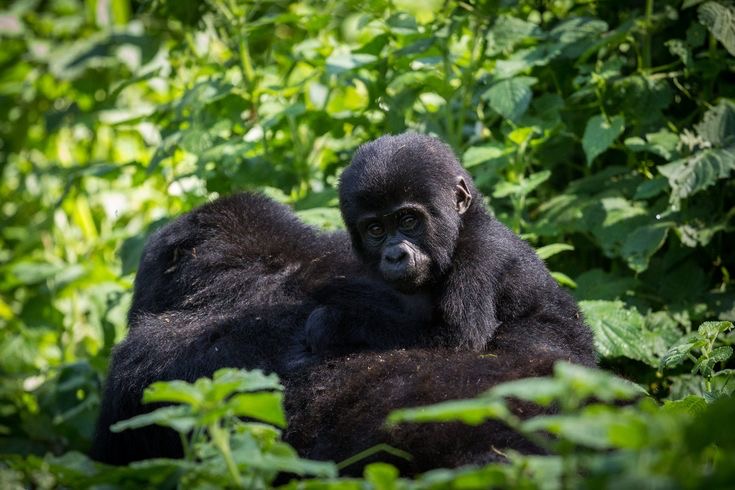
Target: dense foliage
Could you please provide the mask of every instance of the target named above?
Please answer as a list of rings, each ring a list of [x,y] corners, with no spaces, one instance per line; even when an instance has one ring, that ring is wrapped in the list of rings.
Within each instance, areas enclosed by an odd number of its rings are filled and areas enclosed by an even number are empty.
[[[269,487],[280,469],[323,479],[300,484],[309,488],[486,488],[491,485],[526,488],[596,487],[715,488],[735,481],[735,373],[732,354],[735,295],[731,273],[735,268],[735,5],[727,0],[663,0],[600,2],[584,0],[443,2],[411,0],[376,1],[112,0],[20,0],[3,3],[0,25],[0,488],[169,485]],[[540,250],[559,282],[574,291],[594,332],[603,367],[635,383],[608,374],[560,364],[552,380],[529,379],[501,386],[477,399],[393,414],[394,421],[459,420],[474,424],[491,417],[505,420],[551,451],[547,457],[508,456],[509,464],[430,473],[414,481],[400,480],[390,465],[368,466],[364,480],[334,480],[336,465],[301,460],[278,438],[283,419],[279,381],[258,372],[219,371],[212,380],[155,384],[145,397],[179,403],[119,425],[118,430],[152,422],[175,427],[187,442],[187,459],[147,461],[116,470],[93,464],[81,454],[88,448],[110,350],[124,334],[133,277],[145,236],[168,219],[215,196],[255,188],[294,206],[305,221],[321,227],[341,227],[335,192],[336,177],[360,142],[409,129],[436,134],[452,145],[487,197],[490,210]],[[504,405],[507,396],[560,406],[559,415],[516,421]],[[243,414],[259,422],[241,422]]]

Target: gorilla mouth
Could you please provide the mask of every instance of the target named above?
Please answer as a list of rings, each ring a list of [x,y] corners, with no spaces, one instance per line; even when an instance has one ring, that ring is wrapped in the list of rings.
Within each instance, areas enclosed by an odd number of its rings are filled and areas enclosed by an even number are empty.
[[[428,268],[419,262],[412,260],[410,264],[402,267],[397,267],[390,264],[381,263],[380,269],[382,277],[394,287],[402,292],[411,292],[420,288],[428,279]]]

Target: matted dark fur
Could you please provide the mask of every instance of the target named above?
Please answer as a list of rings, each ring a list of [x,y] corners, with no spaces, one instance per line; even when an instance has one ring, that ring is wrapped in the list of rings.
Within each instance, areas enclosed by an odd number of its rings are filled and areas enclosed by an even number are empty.
[[[433,424],[385,429],[382,420],[391,409],[472,396],[504,380],[549,374],[554,361],[562,359],[587,365],[595,364],[591,336],[570,296],[558,287],[532,249],[484,210],[481,196],[446,146],[434,139],[414,134],[382,138],[360,148],[342,180],[341,199],[343,214],[354,241],[353,212],[410,194],[434,210],[433,230],[422,243],[432,258],[432,281],[417,291],[400,292],[379,278],[371,258],[355,240],[356,257],[347,232],[320,233],[300,222],[289,209],[259,195],[243,194],[217,200],[180,217],[151,236],[145,248],[136,280],[128,335],[113,354],[92,454],[97,460],[118,464],[155,456],[180,456],[178,436],[158,427],[112,434],[108,425],[145,411],[140,401],[144,387],[156,380],[184,379],[192,381],[223,367],[259,368],[279,373],[285,382],[289,428],[285,436],[303,456],[341,460],[382,441],[414,454],[411,464],[399,463],[406,472],[492,460],[497,455],[491,448],[533,451],[531,444],[497,423],[469,429],[457,424]],[[458,170],[467,182],[473,203],[461,216],[452,208],[453,188]]]

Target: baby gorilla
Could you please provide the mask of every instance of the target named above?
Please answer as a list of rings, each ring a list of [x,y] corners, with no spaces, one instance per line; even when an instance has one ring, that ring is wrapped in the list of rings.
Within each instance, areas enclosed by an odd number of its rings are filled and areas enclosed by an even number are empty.
[[[412,133],[395,136],[385,136],[360,147],[341,176],[340,191],[341,211],[356,253],[369,268],[403,293],[428,296],[434,306],[432,327],[415,330],[417,336],[405,345],[438,345],[480,351],[486,350],[495,335],[544,336],[544,348],[557,351],[561,357],[592,366],[595,362],[591,347],[591,336],[572,298],[559,287],[533,249],[485,210],[482,196],[449,147],[435,138]],[[326,301],[312,313],[307,322],[307,341],[314,352],[344,350],[346,345],[375,346],[372,340],[384,338],[378,331],[382,325],[372,325],[370,329],[361,328],[357,312],[343,309]]]

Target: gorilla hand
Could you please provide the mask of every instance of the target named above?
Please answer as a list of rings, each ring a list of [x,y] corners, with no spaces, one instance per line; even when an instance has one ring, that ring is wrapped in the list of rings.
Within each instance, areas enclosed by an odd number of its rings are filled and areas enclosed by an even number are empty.
[[[428,296],[423,294],[403,294],[387,285],[368,280],[356,280],[335,282],[323,295],[329,299],[313,310],[306,322],[304,330],[306,349],[313,354],[326,355],[338,355],[361,350],[378,350],[409,347],[421,344],[430,337],[432,317],[432,306]]]

